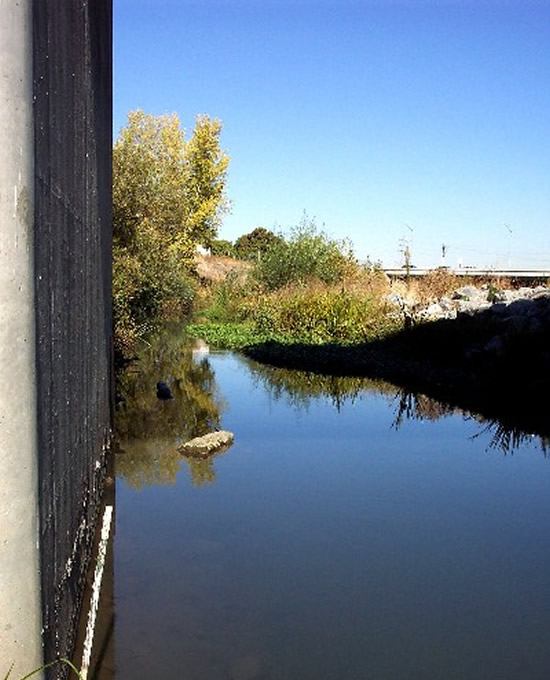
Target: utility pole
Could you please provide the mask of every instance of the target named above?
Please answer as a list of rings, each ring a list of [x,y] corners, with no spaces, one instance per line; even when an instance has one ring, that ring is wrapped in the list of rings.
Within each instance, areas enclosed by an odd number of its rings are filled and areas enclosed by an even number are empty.
[[[406,238],[402,238],[402,250],[404,258],[406,271],[406,276],[407,286],[409,283],[410,278],[411,260],[411,247],[412,241],[413,229],[408,223],[404,223],[405,227],[409,230],[410,234],[410,240]]]
[[[411,254],[410,249],[408,244],[407,244],[404,249],[404,253],[406,270],[406,276],[407,284],[409,283],[410,275],[410,266]]]
[[[404,267],[406,271],[406,278],[407,284],[409,283],[411,264],[411,252],[409,244],[406,239],[400,239],[399,243],[400,251],[403,256],[404,260]]]

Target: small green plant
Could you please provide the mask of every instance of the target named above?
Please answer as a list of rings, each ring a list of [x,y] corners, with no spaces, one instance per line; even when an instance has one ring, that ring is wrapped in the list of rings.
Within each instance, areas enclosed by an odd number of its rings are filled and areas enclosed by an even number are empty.
[[[492,283],[490,283],[488,287],[487,298],[487,302],[494,303],[500,300],[501,290],[497,286]]]
[[[58,664],[64,664],[69,666],[73,672],[77,675],[80,680],[84,680],[83,676],[80,673],[76,667],[67,659],[62,658],[57,660],[47,663],[36,669],[27,674],[18,680],[26,680],[36,675],[42,671],[54,666]],[[11,667],[8,671],[3,680],[9,680],[13,667],[13,663]]]

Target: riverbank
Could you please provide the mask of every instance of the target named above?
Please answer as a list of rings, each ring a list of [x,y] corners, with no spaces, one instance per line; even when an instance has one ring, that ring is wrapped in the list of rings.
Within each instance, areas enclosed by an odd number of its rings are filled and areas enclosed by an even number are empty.
[[[451,405],[477,412],[488,418],[505,420],[510,426],[547,436],[550,430],[543,398],[550,373],[550,288],[544,287],[514,289],[489,282],[482,286],[467,285],[456,288],[449,287],[449,279],[436,273],[429,287],[420,294],[414,287],[401,284],[380,289],[375,298],[377,305],[363,306],[362,297],[348,291],[309,291],[284,293],[269,305],[259,299],[241,322],[208,322],[190,327],[192,332],[216,347],[238,350],[259,361],[276,366],[336,375],[361,376],[388,380],[415,392],[420,392]],[[289,306],[289,299],[299,313],[292,324],[283,325],[280,311]]]
[[[550,297],[536,307],[545,312],[532,326],[522,328],[521,323],[490,309],[461,316],[455,320],[444,319],[419,325],[382,340],[354,346],[293,344],[270,342],[248,346],[242,350],[249,357],[271,365],[336,375],[362,376],[387,380],[415,392],[420,392],[451,405],[479,413],[489,419],[500,420],[512,429],[516,428],[546,436],[550,436],[550,428],[545,397],[550,371],[550,327],[547,314],[550,309]]]

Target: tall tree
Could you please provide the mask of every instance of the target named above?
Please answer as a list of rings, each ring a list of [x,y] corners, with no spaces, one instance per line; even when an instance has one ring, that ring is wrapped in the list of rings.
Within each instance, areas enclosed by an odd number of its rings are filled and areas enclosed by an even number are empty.
[[[223,214],[228,211],[229,203],[225,194],[229,157],[220,147],[221,122],[202,115],[197,117],[196,126],[190,139],[186,141],[176,113],[156,117],[140,111],[129,113],[127,124],[114,145],[113,156],[113,223],[115,240],[122,245],[132,246],[143,223],[148,221],[152,227],[171,241],[199,243],[206,246],[216,236]]]
[[[222,122],[199,115],[191,138],[187,141],[176,114],[154,116],[136,111],[129,114],[127,124],[114,144],[113,157],[113,293],[116,328],[119,332],[129,331],[158,313],[167,299],[189,298],[189,281],[187,277],[198,244],[208,245],[216,235],[221,219],[229,204],[225,195],[226,181],[229,158],[218,146]]]
[[[192,136],[185,148],[186,174],[186,184],[190,232],[193,239],[205,246],[209,246],[212,240],[216,238],[222,215],[229,210],[230,205],[225,195],[226,177],[230,158],[220,149],[219,140],[221,129],[221,122],[202,115],[197,117],[196,125]]]

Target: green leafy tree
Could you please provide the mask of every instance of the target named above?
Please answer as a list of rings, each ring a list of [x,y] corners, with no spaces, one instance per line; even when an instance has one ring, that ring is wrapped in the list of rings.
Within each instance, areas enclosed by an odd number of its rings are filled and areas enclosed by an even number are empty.
[[[284,238],[263,227],[257,227],[251,232],[243,235],[236,240],[235,245],[235,250],[238,256],[243,259],[256,259],[260,255],[266,252],[272,247],[276,245],[284,245]]]
[[[115,241],[126,246],[134,246],[143,223],[148,222],[173,245],[192,250],[197,242],[206,245],[216,236],[223,214],[230,208],[225,193],[229,157],[219,147],[221,122],[204,115],[198,116],[191,139],[186,142],[177,114],[153,116],[140,111],[129,113],[128,122],[115,143],[113,153],[113,228]]]
[[[235,257],[236,253],[235,248],[232,242],[228,240],[216,239],[211,242],[210,246],[211,254],[213,255],[220,256]]]
[[[188,306],[193,296],[190,276],[197,244],[207,245],[215,235],[223,214],[229,208],[225,193],[228,157],[219,147],[221,123],[206,116],[199,116],[191,139],[187,142],[177,115],[151,116],[139,110],[129,114],[127,124],[114,144],[113,155],[113,295],[116,339],[118,347],[131,344],[145,324],[160,314],[167,304]]]
[[[222,125],[219,120],[212,120],[206,115],[197,116],[195,131],[185,148],[185,164],[186,174],[185,183],[187,204],[189,212],[189,227],[192,238],[197,242],[208,247],[212,240],[216,238],[222,215],[229,211],[230,205],[225,195],[226,177],[230,158],[220,149],[219,140]]]

